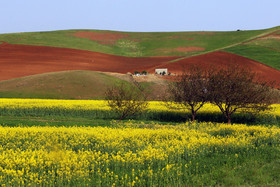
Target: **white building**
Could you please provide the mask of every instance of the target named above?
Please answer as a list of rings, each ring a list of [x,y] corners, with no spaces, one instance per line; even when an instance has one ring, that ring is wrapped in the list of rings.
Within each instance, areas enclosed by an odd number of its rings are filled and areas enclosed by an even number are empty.
[[[167,68],[163,68],[161,69],[155,69],[155,74],[167,75],[168,73],[168,69]]]

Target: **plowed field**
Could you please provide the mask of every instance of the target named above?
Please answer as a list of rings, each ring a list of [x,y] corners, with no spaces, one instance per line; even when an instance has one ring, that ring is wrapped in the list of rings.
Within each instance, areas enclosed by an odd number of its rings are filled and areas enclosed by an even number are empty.
[[[22,45],[3,43],[0,46],[0,80],[5,80],[42,73],[72,70],[87,70],[109,72],[114,72],[123,73],[146,70],[162,64],[162,63],[179,58],[177,57],[152,57],[134,58],[110,55],[106,54],[81,50],[61,48],[40,46]]]
[[[229,65],[239,65],[240,67],[244,67],[250,69],[255,72],[257,72],[262,79],[266,81],[276,81],[279,85],[280,81],[280,71],[263,64],[253,60],[237,55],[230,53],[219,51],[215,52],[209,53],[202,55],[196,56],[188,58],[172,63],[165,65],[157,67],[160,68],[168,68],[168,71],[172,73],[178,73],[182,72],[182,69],[187,69],[193,65],[199,64],[202,67],[208,68],[210,67],[221,68],[225,68]]]
[[[262,76],[264,80],[280,82],[280,71],[277,70],[253,60],[233,54],[219,51],[188,58],[172,63],[167,62],[178,58],[180,57],[127,57],[117,56],[94,52],[81,50],[61,48],[40,46],[24,45],[10,44],[3,42],[0,46],[0,80],[5,80],[42,73],[72,70],[86,70],[123,73],[138,71],[149,70],[150,73],[154,73],[155,67],[160,68],[168,68],[168,71],[174,73],[180,73],[184,67],[187,68],[195,64],[199,64],[206,68],[213,66],[219,68],[225,67],[229,64],[237,64],[243,67],[249,68],[258,73]]]

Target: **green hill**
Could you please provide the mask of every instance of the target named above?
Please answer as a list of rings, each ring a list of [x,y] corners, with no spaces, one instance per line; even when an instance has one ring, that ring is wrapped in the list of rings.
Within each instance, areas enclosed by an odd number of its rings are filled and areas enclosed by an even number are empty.
[[[34,45],[60,47],[87,50],[116,55],[132,57],[151,56],[189,56],[196,55],[229,47],[255,38],[272,32],[280,28],[278,27],[269,29],[246,31],[212,32],[120,32],[112,31],[90,30],[64,30],[60,31],[38,32],[26,33],[4,34],[0,34],[0,41],[4,41],[9,43],[16,44]],[[272,43],[279,48],[279,43]]]
[[[280,70],[280,27],[276,27],[272,29],[271,28],[271,33],[248,41],[247,42],[243,42],[238,45],[224,49],[224,51],[233,53],[242,56],[258,61],[274,68]]]
[[[0,82],[0,97],[5,98],[37,98],[60,99],[104,99],[104,93],[107,87],[120,83],[122,83],[133,86],[133,83],[121,79],[114,76],[111,76],[103,73],[90,71],[65,71],[61,72],[47,73],[44,74],[34,75]]]

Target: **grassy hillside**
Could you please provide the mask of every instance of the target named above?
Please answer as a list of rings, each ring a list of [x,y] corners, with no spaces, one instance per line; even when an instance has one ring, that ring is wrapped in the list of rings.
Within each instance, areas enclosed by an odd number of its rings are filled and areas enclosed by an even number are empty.
[[[0,98],[45,98],[52,99],[50,98],[63,99],[97,99],[104,98],[104,92],[108,86],[111,86],[120,83],[128,84],[133,86],[133,84],[124,80],[111,76],[107,75],[103,73],[88,71],[67,71],[63,72],[59,72],[42,74],[19,78],[0,82]]]
[[[60,31],[40,32],[26,33],[4,34],[0,34],[0,41],[3,41],[14,44],[21,44],[60,47],[79,49],[100,52],[110,54],[133,57],[148,56],[187,56],[199,54],[223,48],[243,42],[259,36],[265,33],[269,33],[275,30],[275,28],[262,30],[249,31],[213,32],[146,32],[148,33],[140,32],[121,32],[111,31],[89,30],[66,30]]]
[[[18,78],[4,81],[0,81],[0,98],[30,98],[53,99],[104,99],[104,93],[107,88],[119,84],[125,84],[135,90],[135,85],[132,80],[133,80],[130,76],[122,74],[114,73],[105,73],[90,71],[63,71],[61,72],[57,72],[41,74]],[[149,95],[148,100],[159,100],[163,91],[166,89],[165,80],[156,80],[154,81],[152,80],[148,82],[139,82],[139,85],[146,90]]]
[[[270,31],[275,31],[271,33],[271,34],[257,38],[226,49],[224,49],[225,51],[240,55],[260,62],[279,70],[280,70],[280,27],[276,27]]]
[[[227,52],[229,52],[252,59],[267,65],[279,70],[280,70],[280,49],[279,51],[277,50],[264,47],[255,45],[248,44],[246,45],[240,45],[226,49],[224,50]]]

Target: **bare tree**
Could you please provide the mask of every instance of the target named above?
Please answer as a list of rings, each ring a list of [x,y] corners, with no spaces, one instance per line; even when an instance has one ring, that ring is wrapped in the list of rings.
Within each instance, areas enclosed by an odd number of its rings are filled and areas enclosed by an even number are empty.
[[[136,87],[130,87],[123,85],[125,84],[121,84],[107,89],[105,93],[105,98],[110,108],[118,114],[119,114],[119,119],[122,120],[130,116],[133,116],[139,114],[147,109],[148,105],[145,94],[139,89]]]
[[[167,100],[167,104],[169,108],[185,109],[190,111],[192,115],[192,121],[194,121],[195,120],[197,111],[207,102],[208,98],[208,80],[207,78],[209,71],[204,70],[202,69],[198,66],[194,66],[189,69],[189,71],[184,71],[182,75],[178,75],[176,80],[172,83],[169,86]]]
[[[223,114],[227,119],[229,124],[231,124],[231,118],[232,114],[239,110],[248,110],[259,111],[269,109],[269,106],[273,103],[275,98],[272,90],[270,86],[274,84],[271,83],[261,82],[256,74],[250,70],[242,68],[238,66],[232,66],[225,69],[220,69],[208,76],[209,85],[208,89],[209,93],[209,99],[213,104],[217,105]]]

